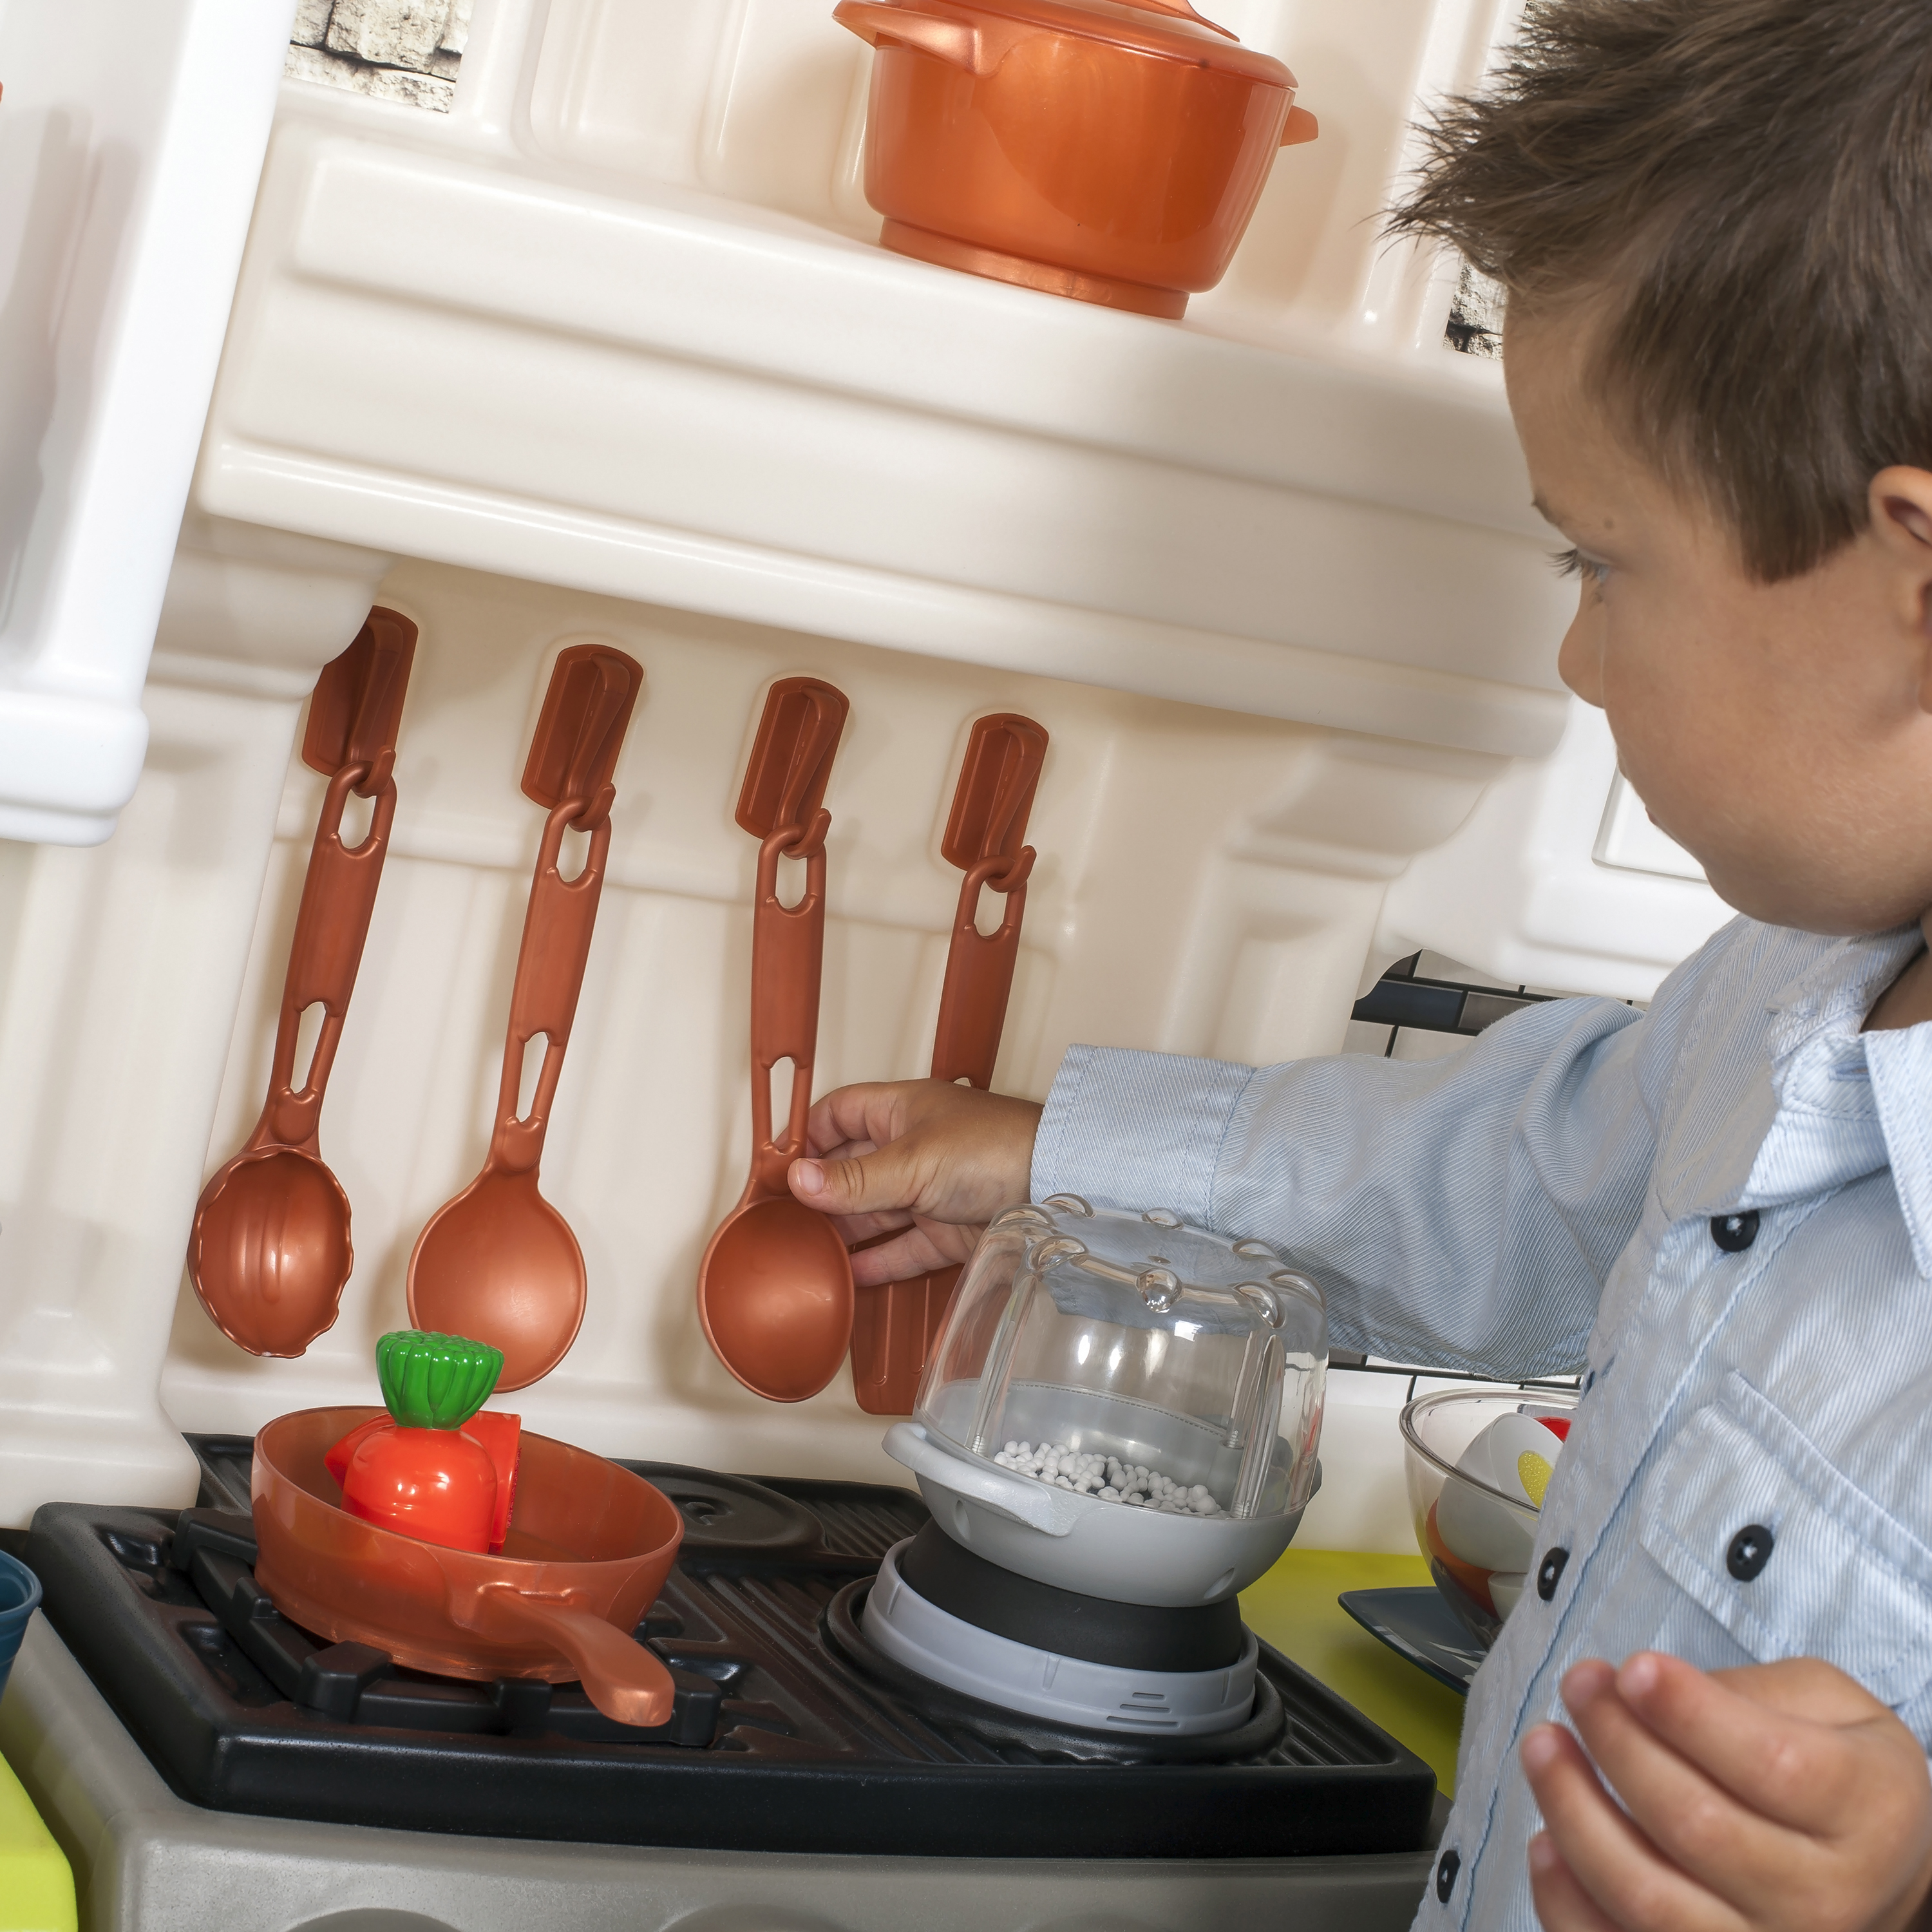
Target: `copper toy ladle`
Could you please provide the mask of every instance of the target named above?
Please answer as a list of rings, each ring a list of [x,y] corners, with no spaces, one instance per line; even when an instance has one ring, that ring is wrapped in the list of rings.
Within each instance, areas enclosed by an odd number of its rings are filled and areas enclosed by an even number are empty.
[[[753,1148],[750,1175],[740,1202],[713,1234],[700,1268],[697,1303],[706,1336],[721,1361],[741,1383],[766,1400],[791,1402],[814,1395],[832,1379],[844,1357],[852,1328],[854,1292],[849,1255],[830,1220],[792,1197],[786,1180],[790,1162],[805,1150],[816,1045],[825,911],[825,837],[830,818],[819,806],[848,706],[842,693],[815,680],[784,680],[771,691],[736,815],[740,825],[761,836],[755,890],[751,1008]],[[786,1130],[782,1140],[772,1134],[771,1070],[785,1059],[793,1066]],[[786,854],[806,862],[805,896],[788,909],[778,896],[778,861]]]
[[[945,859],[964,872],[946,968],[931,1068],[932,1078],[990,1090],[1006,1012],[1034,850],[1022,843],[1049,738],[1043,727],[1019,714],[1001,713],[977,719],[969,740],[941,849]],[[915,1278],[857,1290],[851,1347],[852,1382],[860,1408],[873,1414],[910,1414],[962,1269],[957,1264]],[[982,891],[989,889],[1006,898],[1004,916],[996,932],[982,935],[976,926]]]
[[[286,969],[268,1094],[250,1139],[206,1184],[196,1207],[187,1256],[189,1275],[206,1311],[230,1340],[258,1356],[296,1357],[333,1324],[352,1264],[350,1202],[319,1152],[320,1117],[370,920],[396,806],[394,743],[417,633],[398,613],[376,608],[351,647],[323,668],[311,701],[303,759],[332,776],[319,818]],[[319,1002],[325,1012],[302,1088],[293,1087],[298,1030],[304,1012]],[[351,791],[374,801],[370,829],[358,846],[345,847],[340,832]]]
[[[424,1226],[410,1258],[407,1303],[412,1324],[485,1340],[504,1353],[500,1390],[523,1388],[554,1370],[575,1340],[586,1304],[586,1276],[581,1250],[566,1220],[538,1190],[538,1166],[592,940],[610,838],[613,771],[644,674],[636,662],[609,646],[583,644],[559,654],[524,781],[525,794],[550,806],[535,870],[514,982],[492,1138],[482,1171]],[[578,876],[566,882],[559,870],[563,835],[572,825],[591,834],[588,856]],[[526,1046],[541,1034],[545,1052],[529,1113],[520,1119],[518,1109]]]

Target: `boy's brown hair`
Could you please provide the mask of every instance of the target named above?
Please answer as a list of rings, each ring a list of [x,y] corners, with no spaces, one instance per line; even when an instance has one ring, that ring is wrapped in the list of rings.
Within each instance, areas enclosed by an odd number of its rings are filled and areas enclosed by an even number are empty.
[[[1746,568],[1766,582],[1804,573],[1866,527],[1870,479],[1893,464],[1932,469],[1932,0],[1530,0],[1520,40],[1490,92],[1453,103],[1435,124],[1418,184],[1391,215],[1394,230],[1446,239],[1506,287],[1520,312],[1535,315],[1581,297],[1606,298],[1592,356],[1593,386],[1638,450],[1679,484],[1700,492],[1735,531]]]

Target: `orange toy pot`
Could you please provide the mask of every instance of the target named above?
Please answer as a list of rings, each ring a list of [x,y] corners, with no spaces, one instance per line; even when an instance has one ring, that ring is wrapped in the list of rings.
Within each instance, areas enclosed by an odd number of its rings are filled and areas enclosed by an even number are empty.
[[[840,0],[833,16],[876,47],[864,160],[867,200],[886,218],[880,242],[899,253],[1053,292],[1167,318],[1183,315],[1189,295],[1219,282],[1254,210],[1277,147],[1315,138],[1315,117],[1294,106],[1295,77],[1281,62],[1244,47],[1177,0]]]
[[[555,1682],[578,1680],[597,1708],[620,1722],[648,1726],[669,1720],[674,1688],[662,1661],[629,1634],[662,1588],[680,1544],[683,1520],[674,1504],[643,1479],[592,1454],[542,1436],[524,1433],[513,1516],[501,1555],[481,1555],[426,1542],[346,1514],[324,1455],[349,1430],[382,1412],[366,1408],[337,1408],[292,1412],[266,1425],[256,1437],[250,1483],[260,1585],[278,1610],[304,1628],[332,1640],[367,1642],[413,1668],[472,1679],[524,1676]]]

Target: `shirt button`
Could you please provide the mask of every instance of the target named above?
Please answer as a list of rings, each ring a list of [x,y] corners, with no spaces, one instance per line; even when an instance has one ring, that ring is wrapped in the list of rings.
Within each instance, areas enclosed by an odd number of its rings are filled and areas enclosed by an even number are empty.
[[[1438,1900],[1446,1904],[1450,1898],[1460,1869],[1460,1854],[1451,1848],[1443,1852],[1438,1864],[1436,1877],[1436,1891]]]
[[[1569,1553],[1566,1549],[1558,1547],[1547,1552],[1538,1568],[1536,1581],[1537,1592],[1540,1600],[1546,1603],[1552,1600],[1569,1558]]]
[[[1759,1210],[1753,1210],[1712,1217],[1709,1226],[1714,1240],[1720,1250],[1730,1253],[1740,1252],[1751,1246],[1760,1226]]]
[[[1769,1528],[1760,1525],[1750,1525],[1736,1532],[1728,1546],[1726,1558],[1726,1568],[1732,1577],[1743,1582],[1755,1579],[1766,1567],[1774,1545],[1774,1536]]]

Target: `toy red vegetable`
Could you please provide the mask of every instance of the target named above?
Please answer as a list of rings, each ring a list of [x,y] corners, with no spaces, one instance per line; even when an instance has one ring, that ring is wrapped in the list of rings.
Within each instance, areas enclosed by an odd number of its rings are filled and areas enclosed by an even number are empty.
[[[496,1477],[496,1495],[489,1546],[493,1552],[502,1550],[514,1505],[520,1452],[520,1417],[513,1413],[480,1411],[465,1424],[464,1432],[481,1443],[490,1456]]]
[[[376,1371],[394,1426],[363,1426],[350,1450],[342,1480],[343,1506],[348,1513],[427,1541],[482,1554],[488,1550],[496,1524],[499,1486],[496,1465],[488,1448],[464,1430],[495,1387],[503,1362],[500,1351],[467,1338],[405,1330],[383,1336],[376,1345]]]
[[[515,1413],[482,1410],[470,1418],[462,1432],[480,1443],[490,1456],[496,1477],[496,1501],[488,1547],[493,1554],[502,1550],[514,1506],[520,1457],[520,1418]],[[354,1450],[364,1437],[376,1431],[393,1431],[397,1424],[387,1413],[370,1418],[342,1437],[325,1454],[325,1465],[332,1477],[341,1485]]]

